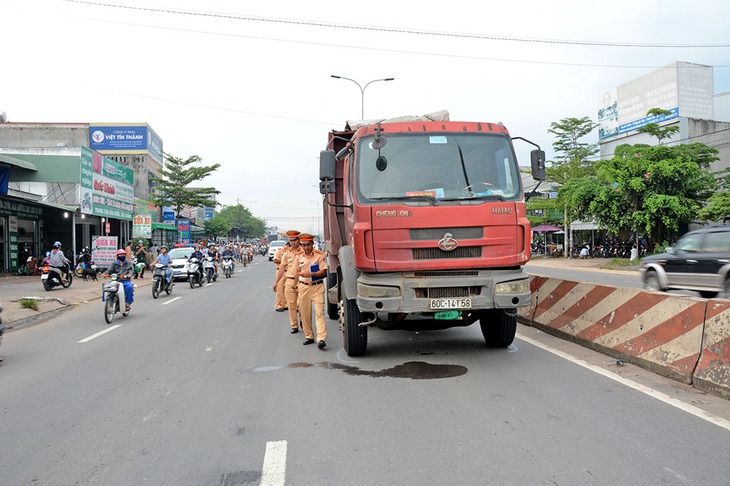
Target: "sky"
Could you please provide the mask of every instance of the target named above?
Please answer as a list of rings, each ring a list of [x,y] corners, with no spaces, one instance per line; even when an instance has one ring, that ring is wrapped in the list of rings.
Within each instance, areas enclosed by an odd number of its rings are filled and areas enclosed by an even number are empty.
[[[393,0],[389,2],[205,0],[0,0],[0,26],[4,37],[0,57],[0,108],[11,122],[148,123],[162,139],[164,151],[182,159],[198,154],[206,165],[219,163],[222,167],[199,184],[220,189],[218,200],[223,205],[242,204],[280,231],[294,229],[316,233],[321,229],[321,197],[318,191],[319,152],[325,148],[328,131],[343,129],[348,119],[378,119],[448,110],[453,121],[503,122],[511,134],[537,142],[551,158],[553,138],[548,132],[551,123],[568,117],[596,119],[603,95],[624,83],[678,60],[714,66],[714,93],[730,91],[730,1],[616,0],[609,2],[574,0],[492,2],[456,0],[435,2]],[[393,81],[372,83],[362,92],[355,82],[331,78],[332,74],[352,79],[364,86],[368,81],[393,77]],[[529,165],[529,146],[516,147],[520,165]]]

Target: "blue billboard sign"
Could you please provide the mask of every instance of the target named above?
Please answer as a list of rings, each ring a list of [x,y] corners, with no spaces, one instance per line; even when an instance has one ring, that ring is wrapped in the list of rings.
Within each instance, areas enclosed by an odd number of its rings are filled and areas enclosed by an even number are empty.
[[[106,151],[115,152],[146,152],[158,162],[162,164],[162,157],[163,145],[161,140],[148,125],[90,125],[89,131],[90,133],[90,148],[102,152]]]

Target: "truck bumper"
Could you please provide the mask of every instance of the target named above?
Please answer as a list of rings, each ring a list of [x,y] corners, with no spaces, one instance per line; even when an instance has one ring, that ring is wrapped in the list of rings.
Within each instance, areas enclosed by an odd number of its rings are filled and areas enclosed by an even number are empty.
[[[357,305],[362,312],[379,312],[400,313],[435,312],[442,309],[433,309],[430,304],[432,300],[446,298],[461,299],[468,298],[471,305],[468,310],[480,310],[498,308],[509,309],[530,306],[529,275],[521,270],[480,270],[432,272],[411,272],[372,274],[361,274],[357,280]]]

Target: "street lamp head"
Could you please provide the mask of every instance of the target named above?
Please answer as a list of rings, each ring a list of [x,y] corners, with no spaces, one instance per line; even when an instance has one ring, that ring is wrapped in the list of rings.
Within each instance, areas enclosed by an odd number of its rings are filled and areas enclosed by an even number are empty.
[[[391,81],[395,79],[396,78],[390,77],[392,78],[385,78],[384,81]]]

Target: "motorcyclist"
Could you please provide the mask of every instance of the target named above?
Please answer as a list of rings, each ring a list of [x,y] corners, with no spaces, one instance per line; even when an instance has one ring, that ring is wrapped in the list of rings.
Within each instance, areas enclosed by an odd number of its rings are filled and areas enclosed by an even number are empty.
[[[232,262],[232,270],[235,271],[235,254],[230,245],[226,245],[221,255],[223,257],[230,257]]]
[[[65,256],[61,247],[62,246],[60,242],[56,241],[53,246],[53,249],[50,254],[49,261],[49,265],[52,267],[58,268],[61,272],[64,279],[68,280],[69,276],[70,268],[70,262]]]
[[[138,278],[142,279],[145,271],[147,255],[148,251],[144,248],[144,244],[143,240],[139,240],[137,248],[133,252],[138,264],[134,267],[135,273],[134,278],[137,279]]]
[[[134,273],[133,265],[129,260],[128,262],[125,249],[118,249],[116,253],[117,260],[106,270],[107,275],[115,274],[119,274],[119,280],[122,284],[124,288],[125,302],[125,310],[123,314],[126,316],[129,312],[133,301],[134,287],[130,280]]]
[[[207,255],[211,257],[212,257],[214,264],[216,276],[217,276],[218,272],[218,262],[220,258],[220,256],[217,250],[216,249],[215,244],[211,242],[208,246],[208,250]]]
[[[202,281],[203,277],[202,263],[205,255],[200,248],[200,246],[197,242],[194,247],[194,251],[190,255],[189,259],[195,258],[199,261],[198,270],[200,281]]]
[[[152,265],[153,266],[157,263],[163,264],[167,285],[169,286],[171,283],[171,277],[172,273],[171,264],[171,258],[168,252],[167,246],[163,244],[159,248],[159,253]]]

